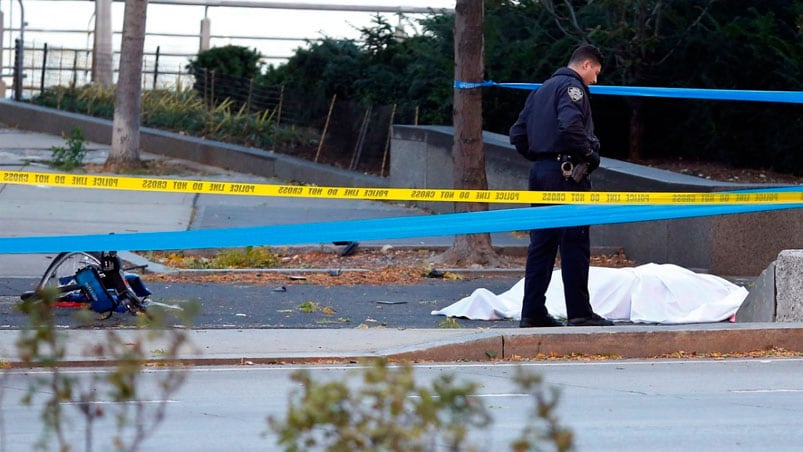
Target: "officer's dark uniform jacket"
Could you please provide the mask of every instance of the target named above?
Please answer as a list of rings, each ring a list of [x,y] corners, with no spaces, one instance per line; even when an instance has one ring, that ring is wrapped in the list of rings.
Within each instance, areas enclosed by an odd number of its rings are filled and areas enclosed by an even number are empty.
[[[530,94],[517,120],[510,130],[510,141],[523,156],[529,160],[535,160],[542,156],[569,155],[575,162],[579,162],[593,150],[598,150],[598,140],[595,136],[588,91],[579,74],[567,66],[559,69],[539,88]]]

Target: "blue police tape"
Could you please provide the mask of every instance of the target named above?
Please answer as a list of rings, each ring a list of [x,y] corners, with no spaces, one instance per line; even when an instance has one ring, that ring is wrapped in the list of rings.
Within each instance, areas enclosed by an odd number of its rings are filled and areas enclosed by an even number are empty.
[[[712,100],[753,101],[787,103],[803,103],[803,91],[767,91],[681,88],[638,87],[592,85],[589,89],[592,94],[672,98],[703,99]],[[493,81],[473,82],[454,81],[454,87],[458,89],[466,89],[495,86],[515,89],[534,90],[542,85],[538,83],[498,83]]]
[[[0,238],[0,254],[23,254],[112,249],[123,250],[159,250],[267,246],[305,245],[341,241],[362,241],[493,232],[503,232],[541,228],[622,223],[768,211],[803,207],[799,204],[767,205],[679,205],[636,206],[626,205],[562,205],[462,213],[406,217],[237,228],[104,235],[56,236]],[[769,191],[799,190],[799,186]]]

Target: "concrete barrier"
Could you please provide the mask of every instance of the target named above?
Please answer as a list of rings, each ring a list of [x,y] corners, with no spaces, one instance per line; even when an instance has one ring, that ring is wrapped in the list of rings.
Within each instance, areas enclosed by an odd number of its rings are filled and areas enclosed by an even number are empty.
[[[803,250],[783,250],[778,256],[776,263],[775,277],[776,295],[776,321],[781,322],[796,322],[803,321]]]
[[[771,263],[761,274],[749,289],[750,293],[743,303],[736,315],[737,322],[798,322],[803,321],[803,250],[783,250],[777,255],[777,260]]]
[[[774,260],[755,280],[755,281],[747,286],[749,293],[743,302],[736,314],[736,320],[738,323],[749,322],[774,322],[776,317],[776,287],[775,283],[776,271],[776,263]]]

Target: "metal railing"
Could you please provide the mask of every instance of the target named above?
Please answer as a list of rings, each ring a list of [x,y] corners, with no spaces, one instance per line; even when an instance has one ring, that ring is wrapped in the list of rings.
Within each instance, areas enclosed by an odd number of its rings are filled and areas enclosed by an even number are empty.
[[[59,86],[82,86],[92,82],[92,49],[79,49],[54,46],[45,43],[40,47],[25,46],[20,71],[15,67],[10,68],[10,73],[14,82],[11,86],[15,99],[28,98],[48,87]],[[171,88],[185,86],[192,83],[192,78],[186,69],[171,69],[163,63],[164,56],[158,46],[155,52],[145,54],[143,60],[143,89]],[[119,52],[114,54],[115,68],[119,60]],[[16,54],[20,51],[15,47],[10,49]],[[16,89],[18,82],[21,90]]]
[[[91,83],[92,79],[92,62],[93,52],[91,48],[70,48],[47,42],[39,44],[32,42],[25,42],[22,54],[21,87],[21,97],[28,97],[40,91],[45,87],[69,84],[81,85]],[[185,66],[198,54],[187,52],[163,52],[158,44],[155,49],[146,49],[143,54],[143,88],[150,89],[185,86],[193,81]],[[5,55],[12,56],[0,66],[3,78],[12,82],[7,84],[15,92],[17,76],[15,68],[18,64],[16,55],[19,51],[17,39],[13,45],[2,49]],[[213,41],[247,41],[270,40],[295,41],[301,43],[307,40],[299,38],[264,37],[254,36],[222,36],[212,36]],[[162,33],[149,33],[148,36],[199,40],[199,35]],[[291,55],[263,55],[263,63],[285,62]],[[116,50],[113,54],[113,64],[115,79],[120,56],[120,51]],[[86,33],[86,31],[66,30],[55,30],[54,33]]]

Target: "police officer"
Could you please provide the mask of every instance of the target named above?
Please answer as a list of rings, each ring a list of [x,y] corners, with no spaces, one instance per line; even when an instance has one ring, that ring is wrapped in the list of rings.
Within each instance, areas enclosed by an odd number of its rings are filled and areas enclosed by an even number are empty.
[[[581,45],[574,50],[566,67],[560,68],[539,88],[530,94],[517,120],[510,130],[510,141],[519,153],[533,162],[529,178],[529,189],[539,191],[587,191],[592,187],[588,175],[599,166],[599,141],[595,135],[589,98],[588,85],[595,84],[601,70],[602,56],[598,49],[590,45]],[[531,230],[525,273],[525,284],[520,327],[550,327],[564,325],[547,312],[545,294],[551,279],[556,253],[560,252],[568,326],[595,326],[612,325],[612,322],[594,313],[589,300],[588,281],[590,258],[589,226],[569,227]]]

